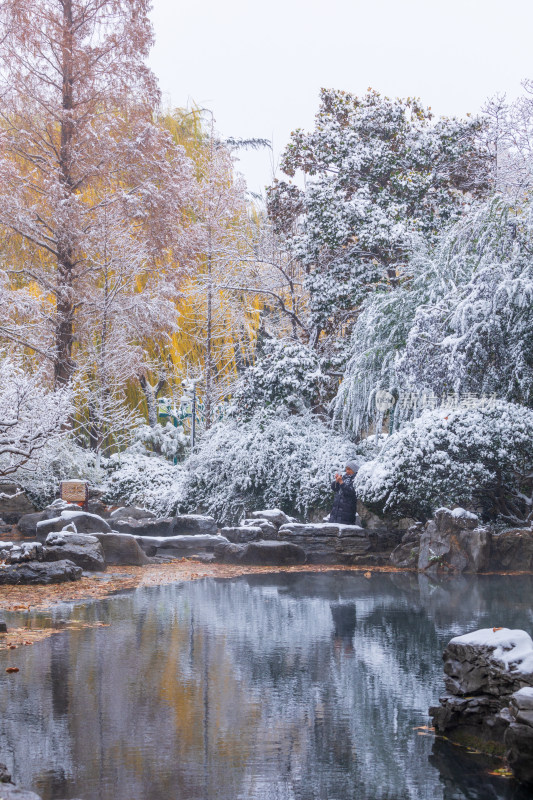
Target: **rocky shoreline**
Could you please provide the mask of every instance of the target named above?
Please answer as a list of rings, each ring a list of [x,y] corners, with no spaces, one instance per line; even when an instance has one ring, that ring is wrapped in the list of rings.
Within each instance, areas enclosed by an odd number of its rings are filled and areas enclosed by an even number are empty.
[[[473,746],[489,754],[503,756],[516,779],[527,786],[533,786],[533,642],[527,631],[502,628],[480,630],[451,639],[443,654],[446,692],[439,698],[439,704],[428,709],[437,734],[442,734],[461,744]]]

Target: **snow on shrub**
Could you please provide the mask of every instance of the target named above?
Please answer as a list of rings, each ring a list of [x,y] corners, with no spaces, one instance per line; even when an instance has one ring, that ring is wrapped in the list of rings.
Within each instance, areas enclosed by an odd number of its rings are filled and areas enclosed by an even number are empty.
[[[182,502],[179,487],[172,506],[173,510],[178,506],[187,511],[200,511],[212,515],[221,522],[236,522],[246,512],[259,508],[279,507],[290,513],[306,514],[310,508],[326,508],[331,502],[330,481],[335,470],[342,468],[348,459],[354,456],[354,445],[331,430],[321,419],[307,411],[298,415],[282,410],[276,413],[261,410],[247,421],[231,419],[214,427],[202,441],[198,453],[189,460],[186,493]]]
[[[424,412],[420,417],[389,437],[377,457],[363,465],[356,478],[356,490],[364,503],[377,511],[424,518],[430,516],[433,510],[442,505],[459,504],[474,504],[486,518],[498,518],[514,524],[533,519],[533,410],[501,400],[488,400],[474,405],[461,405]]]
[[[103,500],[109,504],[132,505],[138,505],[162,515],[167,512],[169,492],[177,499],[180,495],[180,488],[183,477],[183,466],[174,464],[161,457],[135,452],[126,452],[111,456],[106,465],[107,475],[103,485],[104,491]]]

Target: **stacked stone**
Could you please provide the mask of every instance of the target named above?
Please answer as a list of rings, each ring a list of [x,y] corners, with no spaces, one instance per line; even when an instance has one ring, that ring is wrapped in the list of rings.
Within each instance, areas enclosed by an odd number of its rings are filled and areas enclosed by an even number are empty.
[[[321,564],[381,563],[375,552],[380,550],[380,544],[377,532],[368,530],[356,525],[340,525],[331,523],[311,524],[290,523],[281,526],[278,532],[278,539],[296,544],[303,548],[306,553],[308,563]],[[384,563],[387,559],[381,558]]]
[[[501,746],[505,744],[507,759],[516,777],[524,783],[533,783],[533,641],[525,631],[493,628],[478,631],[451,639],[443,654],[446,692],[440,699],[440,705],[428,709],[437,732],[449,735],[472,736]]]
[[[509,704],[509,719],[510,723],[505,733],[504,741],[507,749],[506,754],[507,761],[517,779],[526,785],[533,785],[533,688],[526,687],[513,694]]]

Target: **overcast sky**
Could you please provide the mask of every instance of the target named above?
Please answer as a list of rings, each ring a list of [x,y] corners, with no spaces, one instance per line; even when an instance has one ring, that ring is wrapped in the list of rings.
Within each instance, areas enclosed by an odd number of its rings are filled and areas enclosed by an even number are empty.
[[[293,128],[311,128],[321,87],[343,89],[360,94],[370,87],[390,96],[418,96],[438,114],[457,115],[478,111],[486,98],[498,92],[514,96],[520,92],[520,80],[533,76],[533,0],[340,0],[200,0],[155,0],[152,17],[157,40],[150,63],[159,79],[166,104],[184,106],[193,103],[212,109],[220,134],[240,138],[256,137],[272,139],[275,164]],[[252,191],[261,191],[272,178],[271,156],[266,152],[243,155],[240,166]]]

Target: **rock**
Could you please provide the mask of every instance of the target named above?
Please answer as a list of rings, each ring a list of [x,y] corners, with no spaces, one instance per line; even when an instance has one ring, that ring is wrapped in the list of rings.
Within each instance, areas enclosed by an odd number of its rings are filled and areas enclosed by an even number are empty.
[[[136,520],[155,519],[156,515],[152,512],[146,509],[132,506],[118,508],[111,512],[110,517],[114,524],[117,520],[127,520],[131,519]]]
[[[492,536],[490,564],[490,568],[495,570],[528,571],[533,570],[533,530],[524,528],[502,532]]]
[[[302,564],[306,563],[306,554],[303,548],[293,543],[274,541],[256,541],[246,544],[239,561],[244,564],[271,565],[278,566]]]
[[[504,735],[504,741],[506,748],[506,759],[515,776],[520,782],[530,786],[533,785],[533,688],[525,687],[514,693],[510,699],[509,708],[510,723]]]
[[[56,561],[64,559],[70,560],[84,570],[91,571],[105,571],[105,558],[103,548],[97,537],[87,534],[79,534],[62,531],[61,533],[52,533],[48,535],[43,550],[43,561]]]
[[[403,536],[400,543],[392,552],[390,556],[390,560],[393,565],[400,568],[416,569],[418,564],[420,545],[420,537],[423,525],[419,522],[411,526]]]
[[[205,553],[213,553],[217,544],[229,541],[220,535],[200,534],[189,536],[185,535],[170,537],[151,537],[139,536],[135,537],[137,542],[145,553],[152,555],[171,555],[175,557],[181,557]]]
[[[37,532],[36,527],[37,523],[45,519],[45,512],[36,512],[23,515],[18,521],[17,526],[22,536],[31,537],[35,537]]]
[[[227,542],[217,544],[214,551],[216,559],[228,563],[236,563],[252,565],[259,565],[280,566],[302,564],[306,563],[306,555],[304,549],[294,543],[271,541],[255,541],[244,544],[231,543]]]
[[[104,519],[96,515],[78,510],[77,511],[67,510],[61,511],[60,516],[50,519],[46,519],[37,523],[37,537],[40,541],[44,541],[49,533],[60,531],[68,525],[73,524],[77,533],[94,533],[111,532],[111,527]]]
[[[88,503],[87,508],[88,513],[95,514],[107,520],[110,516],[110,512],[108,507],[101,500],[94,498],[96,499],[90,499]]]
[[[11,781],[11,774],[9,773],[6,765],[2,763],[0,763],[0,784],[5,783],[10,783]]]
[[[23,489],[15,484],[11,483],[4,483],[0,485],[0,517],[8,524],[12,525],[16,524],[21,517],[26,514],[35,512],[36,508],[26,495]]]
[[[1,800],[41,800],[40,796],[31,791],[20,788],[10,783],[1,783],[0,796]]]
[[[245,543],[263,538],[263,533],[262,528],[249,525],[242,525],[244,526],[232,527],[227,527],[221,528],[220,533],[223,536],[229,541],[233,543]],[[277,533],[277,529],[273,526],[275,532]]]
[[[196,535],[200,534],[213,535],[217,535],[218,527],[216,521],[212,517],[200,515],[178,515],[174,518],[173,535]]]
[[[381,529],[387,526],[386,525],[385,521],[371,511],[359,500],[357,502],[357,514],[361,521],[361,526],[366,529]]]
[[[262,538],[266,540],[271,539],[276,539],[278,530],[278,527],[268,520],[259,518],[257,519],[244,519],[240,524],[241,526],[250,527],[259,527],[262,532]]]
[[[269,521],[277,527],[288,524],[295,521],[295,519],[289,516],[281,510],[276,508],[277,509],[270,509],[255,511],[250,514],[250,517],[255,520],[259,519]]]
[[[358,526],[348,526],[329,523],[313,524],[292,523],[281,526],[278,532],[278,540],[293,543],[303,548],[306,554],[308,563],[321,564],[350,563],[361,563],[372,552],[373,546],[369,536],[369,532]]]
[[[51,584],[80,580],[83,570],[70,561],[66,560],[52,562],[46,562],[32,561],[0,568],[0,585],[18,585]]]
[[[438,733],[453,730],[462,730],[484,739],[501,743],[508,723],[507,715],[501,713],[509,703],[511,695],[525,685],[533,686],[533,641],[525,631],[502,628],[489,628],[454,638],[450,641],[443,654],[446,692],[440,699],[440,705],[429,709]]]
[[[19,544],[12,544],[5,562],[9,564],[18,564],[31,561],[43,561],[43,545],[39,542],[23,542]]]
[[[102,546],[106,564],[117,565],[121,565],[142,566],[150,563],[149,559],[143,551],[133,535],[129,534],[113,532],[107,533],[95,533],[95,536]]]
[[[420,538],[418,569],[424,571],[480,572],[488,568],[490,555],[491,539],[490,531],[479,525],[478,517],[472,513],[459,508],[453,510],[442,508],[436,511],[433,519],[426,524]]]
[[[0,620],[0,634],[4,634],[8,632],[7,624],[2,620]],[[1,781],[1,777],[0,775],[0,779]]]
[[[174,519],[170,517],[168,518],[156,518],[136,519],[132,518],[126,519],[110,519],[113,529],[120,533],[128,533],[137,536],[171,537],[175,535],[174,530]]]

